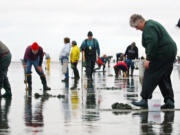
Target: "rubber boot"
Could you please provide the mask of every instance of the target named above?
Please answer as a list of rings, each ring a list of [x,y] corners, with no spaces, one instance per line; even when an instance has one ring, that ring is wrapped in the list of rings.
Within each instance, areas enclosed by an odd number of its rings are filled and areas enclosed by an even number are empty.
[[[131,69],[131,76],[133,76],[134,69]]]
[[[41,75],[43,76],[40,76],[41,81],[43,85],[43,89],[44,91],[49,90],[51,90],[51,88],[47,86],[46,78],[45,75]]]
[[[4,80],[4,84],[5,94],[2,95],[2,97],[7,98],[11,98],[12,97],[11,88],[9,81],[7,77],[5,77]]]
[[[26,75],[28,86],[27,90],[30,91],[32,91],[32,76],[29,74]]]

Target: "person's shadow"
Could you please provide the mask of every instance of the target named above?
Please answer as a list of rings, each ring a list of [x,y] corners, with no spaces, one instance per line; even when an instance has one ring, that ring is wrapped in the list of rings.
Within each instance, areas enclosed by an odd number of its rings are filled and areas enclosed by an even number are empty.
[[[3,106],[2,104],[2,100],[3,100],[1,97],[0,99],[0,134],[6,134],[10,131],[8,131],[9,127],[8,120],[8,116],[11,104],[11,100],[13,99],[9,98],[11,99],[5,98],[4,101],[5,99],[5,102]]]

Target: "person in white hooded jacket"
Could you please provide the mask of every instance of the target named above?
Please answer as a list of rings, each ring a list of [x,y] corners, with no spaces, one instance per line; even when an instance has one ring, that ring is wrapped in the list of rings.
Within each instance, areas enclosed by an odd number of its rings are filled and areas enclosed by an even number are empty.
[[[66,37],[64,39],[64,44],[65,44],[60,53],[59,60],[61,61],[62,67],[62,71],[64,75],[65,73],[65,79],[62,80],[62,82],[68,82],[69,80],[69,73],[68,64],[69,58],[71,47],[70,42],[70,38]]]

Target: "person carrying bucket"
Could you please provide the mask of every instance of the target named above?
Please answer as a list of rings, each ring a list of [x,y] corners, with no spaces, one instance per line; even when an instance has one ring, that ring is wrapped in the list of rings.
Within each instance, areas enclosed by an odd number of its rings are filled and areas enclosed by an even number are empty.
[[[164,103],[166,103],[160,107],[163,109],[171,109],[175,107],[174,102],[174,94],[170,77],[173,69],[173,64],[175,60],[177,52],[177,47],[175,42],[174,41],[165,29],[161,24],[153,20],[145,20],[142,16],[138,14],[135,14],[130,17],[130,26],[142,31],[142,44],[145,49],[146,55],[146,59],[144,62],[145,71],[144,73],[144,77],[143,81],[141,94],[142,100],[141,100],[137,102],[132,102],[133,105],[141,107],[147,108],[148,106],[147,100],[152,98],[152,95],[154,90],[158,85],[163,96],[164,98]]]
[[[44,91],[48,90],[52,89],[51,88],[47,86],[47,84],[46,77],[42,68],[43,59],[44,55],[43,48],[40,46],[39,46],[37,42],[34,42],[33,44],[27,47],[24,55],[24,61],[23,65],[25,69],[27,84],[28,82],[28,89],[31,94],[32,86],[32,79],[31,72],[32,74],[31,70],[32,66],[33,65],[36,71],[40,77],[41,81],[43,85],[43,89]]]

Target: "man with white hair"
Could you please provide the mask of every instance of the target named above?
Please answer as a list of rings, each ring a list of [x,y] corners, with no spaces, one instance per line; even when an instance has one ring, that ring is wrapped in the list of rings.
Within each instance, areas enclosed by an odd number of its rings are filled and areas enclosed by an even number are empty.
[[[152,94],[157,85],[158,86],[159,86],[161,92],[164,98],[164,100],[165,104],[161,106],[162,109],[173,108],[174,108],[174,95],[171,82],[171,78],[170,78],[173,68],[173,63],[175,59],[177,51],[177,49],[176,44],[168,33],[163,26],[159,23],[153,20],[145,20],[141,15],[135,14],[130,17],[130,26],[142,31],[142,44],[145,49],[146,55],[146,59],[144,63],[145,70],[144,77],[141,94],[142,100],[138,102],[132,102],[133,105],[141,107],[146,108],[148,107],[147,100],[151,98],[152,98]]]

